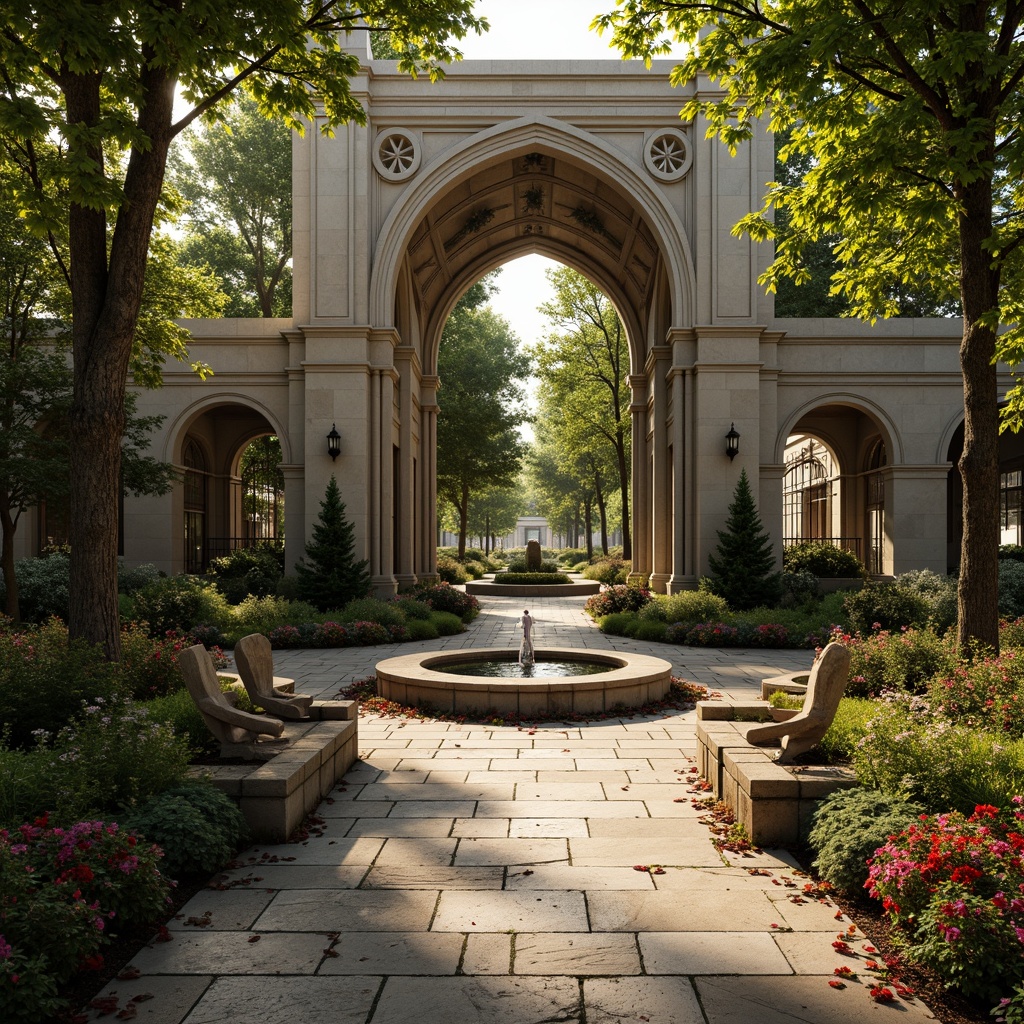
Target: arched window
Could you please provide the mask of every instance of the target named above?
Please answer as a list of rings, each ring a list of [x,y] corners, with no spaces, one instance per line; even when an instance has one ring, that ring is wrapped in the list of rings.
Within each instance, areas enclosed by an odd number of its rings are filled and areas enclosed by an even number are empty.
[[[198,442],[191,438],[186,438],[183,451],[184,474],[184,517],[185,571],[191,573],[202,572],[206,566],[206,533],[207,489],[208,470],[205,456]]]
[[[865,481],[866,491],[865,502],[867,549],[866,567],[870,573],[878,575],[884,571],[883,565],[885,526],[885,488],[882,470],[887,464],[887,453],[884,440],[877,437],[872,443],[867,456]]]
[[[249,547],[261,542],[274,542],[284,538],[284,478],[280,469],[281,447],[279,439],[271,434],[254,439],[244,450],[241,457],[241,480],[243,507],[243,545]]]
[[[827,448],[813,438],[799,435],[789,438],[785,459],[786,470],[783,481],[783,542],[786,546],[809,540],[837,540],[833,535],[833,491],[837,473],[835,462]]]

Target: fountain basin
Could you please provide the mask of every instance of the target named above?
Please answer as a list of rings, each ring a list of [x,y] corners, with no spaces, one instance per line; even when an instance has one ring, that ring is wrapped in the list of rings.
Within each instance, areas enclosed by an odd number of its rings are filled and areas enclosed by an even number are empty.
[[[540,714],[594,714],[610,710],[616,706],[637,706],[666,697],[670,689],[671,663],[648,655],[604,651],[538,648],[534,653],[539,662],[530,678],[515,679],[457,674],[457,664],[485,661],[515,662],[519,658],[517,649],[500,648],[439,652],[423,652],[383,660],[376,665],[378,695],[408,706],[426,705],[446,713],[491,712],[504,716],[511,713],[527,717]],[[569,677],[542,675],[543,661],[589,662],[609,669],[595,674]]]

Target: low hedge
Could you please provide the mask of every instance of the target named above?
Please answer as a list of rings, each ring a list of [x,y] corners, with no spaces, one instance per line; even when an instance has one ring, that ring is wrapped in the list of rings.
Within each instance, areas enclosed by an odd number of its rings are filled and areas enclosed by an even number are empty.
[[[494,578],[495,583],[505,585],[551,585],[568,584],[572,581],[566,574],[558,572],[534,573],[525,572],[521,573],[505,572],[496,574]]]

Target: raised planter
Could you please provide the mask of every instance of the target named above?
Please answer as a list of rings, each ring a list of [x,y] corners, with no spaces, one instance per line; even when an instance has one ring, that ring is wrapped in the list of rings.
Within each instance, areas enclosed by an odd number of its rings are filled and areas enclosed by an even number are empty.
[[[271,760],[259,763],[198,766],[191,771],[193,775],[209,777],[214,784],[237,802],[255,838],[265,842],[282,843],[333,789],[337,782],[350,768],[358,756],[357,733],[358,704],[352,701],[326,701],[315,703],[310,709],[311,721],[286,721],[283,735],[289,742]]]
[[[762,846],[794,846],[800,844],[802,831],[807,827],[818,801],[839,789],[856,787],[858,783],[851,770],[835,766],[786,766],[775,763],[777,748],[756,746],[747,742],[746,731],[753,723],[771,720],[770,709],[762,702],[698,702],[697,707],[697,758],[701,775],[711,783],[715,797],[728,805],[753,841]]]
[[[521,597],[587,596],[599,593],[602,585],[597,581],[585,580],[563,584],[536,585],[522,584],[502,584],[487,580],[478,580],[465,583],[466,593],[478,595]]]

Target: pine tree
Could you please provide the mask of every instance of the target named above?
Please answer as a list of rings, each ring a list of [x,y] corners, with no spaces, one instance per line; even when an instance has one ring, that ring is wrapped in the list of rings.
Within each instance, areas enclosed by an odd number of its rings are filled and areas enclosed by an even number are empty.
[[[354,527],[347,519],[335,477],[332,475],[326,490],[318,523],[314,525],[312,538],[305,546],[306,559],[300,559],[295,568],[298,579],[298,593],[300,598],[312,604],[321,611],[340,609],[350,601],[368,595],[370,588],[370,577],[367,560],[355,561]]]
[[[775,570],[775,561],[771,542],[762,525],[746,474],[744,469],[737,484],[724,531],[718,531],[719,542],[715,554],[709,558],[713,588],[736,611],[777,603],[781,595],[781,574]]]

